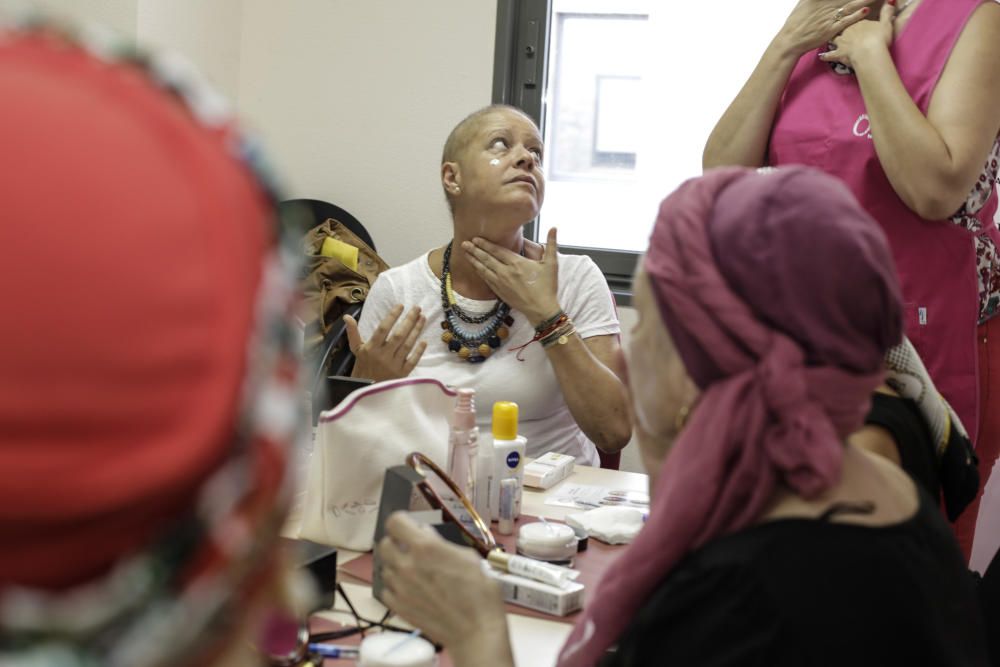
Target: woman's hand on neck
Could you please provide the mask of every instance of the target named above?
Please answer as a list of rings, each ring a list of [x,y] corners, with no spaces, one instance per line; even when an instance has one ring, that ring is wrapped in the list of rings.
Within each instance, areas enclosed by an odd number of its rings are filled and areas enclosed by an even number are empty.
[[[526,242],[523,236],[523,228],[519,225],[505,234],[492,234],[488,232],[495,226],[482,218],[479,222],[471,222],[463,220],[456,214],[450,261],[453,290],[467,298],[481,300],[496,299],[496,296],[467,260],[465,253],[461,251],[462,243],[477,238],[482,238],[520,254]],[[438,269],[436,273],[440,276],[440,269],[443,258],[443,249],[439,251],[441,256],[432,264]]]

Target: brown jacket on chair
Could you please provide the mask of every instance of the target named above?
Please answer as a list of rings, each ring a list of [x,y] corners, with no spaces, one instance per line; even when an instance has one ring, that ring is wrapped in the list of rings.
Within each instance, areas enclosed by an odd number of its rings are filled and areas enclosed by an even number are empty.
[[[304,260],[301,285],[303,296],[299,315],[305,327],[303,355],[307,360],[317,353],[330,329],[337,323],[347,307],[364,301],[373,282],[388,266],[368,245],[341,223],[333,219],[328,219],[305,234],[303,241]],[[348,268],[339,258],[323,256],[319,253],[324,240],[328,236],[359,248],[357,271]]]

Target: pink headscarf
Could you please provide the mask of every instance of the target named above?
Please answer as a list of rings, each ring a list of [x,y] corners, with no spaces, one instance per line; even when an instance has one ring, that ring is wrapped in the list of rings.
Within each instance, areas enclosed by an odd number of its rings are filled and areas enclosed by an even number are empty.
[[[606,574],[562,651],[560,667],[593,665],[620,636],[637,609],[686,554],[718,536],[745,528],[757,520],[779,481],[809,499],[839,481],[844,438],[862,424],[873,390],[880,381],[883,354],[902,337],[901,299],[891,255],[882,232],[838,180],[808,168],[794,167],[766,173],[737,168],[717,170],[687,182],[663,202],[644,262],[664,320],[688,372],[702,391],[701,399],[660,472],[649,522],[629,549]]]

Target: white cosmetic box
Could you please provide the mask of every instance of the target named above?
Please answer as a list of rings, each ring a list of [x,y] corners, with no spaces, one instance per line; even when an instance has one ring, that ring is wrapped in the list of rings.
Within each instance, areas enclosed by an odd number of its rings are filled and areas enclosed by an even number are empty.
[[[487,566],[483,569],[490,577],[498,579],[502,587],[504,601],[556,616],[565,616],[583,608],[584,585],[576,581],[568,582],[565,589],[514,574],[504,573]]]
[[[575,457],[565,454],[550,452],[527,464],[524,469],[524,486],[547,490],[567,477],[573,472]]]

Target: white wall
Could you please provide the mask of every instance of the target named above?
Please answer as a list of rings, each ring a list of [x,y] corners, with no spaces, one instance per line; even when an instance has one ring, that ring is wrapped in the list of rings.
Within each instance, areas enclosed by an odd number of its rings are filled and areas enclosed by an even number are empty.
[[[449,131],[466,114],[490,102],[496,7],[495,0],[435,0],[431,3],[408,0],[299,0],[278,3],[271,0],[245,0],[239,105],[250,125],[259,131],[286,180],[291,196],[325,199],[348,209],[370,230],[380,253],[392,266],[412,258],[421,251],[444,242],[450,234],[450,224],[439,181],[440,150]]]
[[[241,56],[242,0],[137,0],[129,0],[137,6],[135,36],[140,44],[156,47],[166,47],[179,52],[198,65],[202,72],[234,103],[238,103],[239,79]]]
[[[90,20],[103,24],[131,37],[135,36],[138,0],[1,0],[0,5],[4,10],[23,11],[30,9],[37,9],[48,13],[67,17],[74,21],[83,21]]]
[[[181,54],[196,64],[199,69],[234,103],[238,92],[241,43],[242,9],[243,0],[0,0],[0,9],[7,11],[22,11],[36,9],[55,16],[67,18],[74,22],[96,22],[112,28],[127,39],[136,40],[143,46],[168,48]]]
[[[283,0],[0,0],[0,6],[36,7],[77,19],[91,19],[104,23],[146,45],[171,47],[195,62],[236,105],[247,125],[261,137],[284,180],[289,196],[326,199],[348,209],[369,228],[381,254],[391,264],[399,264],[448,238],[450,226],[438,177],[440,150],[448,132],[464,115],[490,102],[496,7],[496,0]]]

